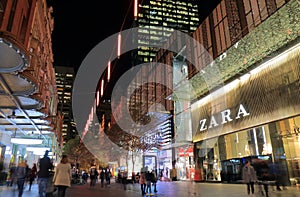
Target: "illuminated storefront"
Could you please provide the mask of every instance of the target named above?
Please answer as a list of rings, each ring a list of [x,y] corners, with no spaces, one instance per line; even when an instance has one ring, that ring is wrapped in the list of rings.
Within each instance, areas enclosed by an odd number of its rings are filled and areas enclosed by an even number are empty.
[[[195,169],[194,162],[194,149],[193,145],[191,145],[184,148],[185,147],[179,147],[177,150],[177,160],[176,164],[177,172],[177,176],[179,180],[193,180],[194,178]]]
[[[300,175],[300,170],[299,166],[300,158],[300,110],[300,99],[299,95],[300,87],[300,67],[300,44],[297,42],[280,51],[280,54],[256,67],[228,84],[224,85],[222,92],[218,91],[211,93],[208,97],[198,101],[192,105],[192,119],[193,128],[197,128],[197,132],[193,140],[195,143],[195,150],[197,154],[196,161],[198,167],[203,171],[202,180],[220,180],[230,182],[236,182],[241,181],[241,169],[246,160],[251,160],[254,167],[259,167],[259,162],[266,161],[271,165],[275,165],[280,171],[280,176],[284,185],[288,185],[299,179]]]

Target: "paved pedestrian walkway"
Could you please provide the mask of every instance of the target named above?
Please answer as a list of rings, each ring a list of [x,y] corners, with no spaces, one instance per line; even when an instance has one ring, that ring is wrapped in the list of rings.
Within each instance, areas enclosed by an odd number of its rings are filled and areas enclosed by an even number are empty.
[[[9,187],[5,185],[1,186],[0,187],[0,197],[18,197],[18,190],[16,185]],[[24,185],[24,189],[23,196],[21,197],[38,197],[38,185],[35,183],[34,183],[31,188],[31,191],[29,191],[29,187],[28,184],[26,184]]]
[[[246,190],[246,186],[243,184],[235,184],[213,183],[204,183],[186,182],[177,181],[175,182],[158,182],[157,187],[158,192],[151,196],[168,197],[247,197]],[[68,188],[66,193],[66,197],[97,197],[101,196],[106,197],[141,197],[140,184],[127,184],[125,191],[122,184],[113,182],[109,187],[101,187],[99,181],[94,188],[90,188],[89,184],[81,185],[72,185],[72,187]],[[300,191],[297,187],[293,186],[294,187],[287,187],[287,190],[277,191],[273,191],[272,187],[269,188],[269,197],[300,197]],[[18,197],[18,190],[15,188],[3,186],[0,186],[0,197]],[[28,186],[26,186],[22,197],[38,197],[38,188],[36,182],[32,187],[32,191],[28,191]],[[256,186],[255,197],[262,197],[262,195],[258,192],[258,188]]]

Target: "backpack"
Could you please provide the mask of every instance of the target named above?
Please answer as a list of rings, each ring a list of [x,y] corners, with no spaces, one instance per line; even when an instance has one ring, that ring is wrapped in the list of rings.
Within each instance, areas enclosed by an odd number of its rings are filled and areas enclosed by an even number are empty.
[[[91,170],[91,175],[94,176],[96,175],[96,170],[97,169],[93,168]]]
[[[150,180],[153,184],[154,183],[156,182],[155,177],[153,173],[150,173],[149,177],[150,175]]]
[[[103,171],[101,171],[100,176],[101,179],[104,179],[105,177],[104,178],[105,174]]]

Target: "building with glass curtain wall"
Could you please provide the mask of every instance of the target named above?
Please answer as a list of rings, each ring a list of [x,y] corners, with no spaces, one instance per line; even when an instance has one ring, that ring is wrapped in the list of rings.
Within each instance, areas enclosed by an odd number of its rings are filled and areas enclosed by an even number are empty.
[[[73,67],[55,66],[55,71],[57,88],[58,98],[58,111],[62,112],[63,117],[62,134],[64,141],[69,141],[67,140],[74,138],[76,134],[77,136],[76,126],[73,118],[72,109],[72,89],[75,76]]]
[[[160,47],[162,43],[166,42],[172,33],[174,29],[182,31],[186,33],[193,32],[199,25],[199,17],[197,1],[195,0],[184,1],[162,0],[145,0],[140,2],[138,9],[138,16],[135,22],[135,26],[139,27],[138,38],[138,52],[137,50],[138,63],[146,62],[150,62],[156,54],[159,49],[154,47],[149,47],[149,42],[152,45]]]
[[[151,62],[165,42],[167,42],[174,30],[179,30],[185,33],[189,34],[195,31],[200,24],[199,19],[198,1],[194,0],[183,1],[163,0],[145,0],[139,2],[134,24],[135,27],[138,27],[137,38],[134,42],[137,42],[137,48],[133,53],[133,61],[134,66],[139,64]],[[173,149],[171,146],[174,136],[173,124],[173,101],[164,99],[169,93],[167,88],[172,86],[171,76],[167,77],[162,72],[160,76],[159,73],[156,77],[161,79],[161,82],[166,85],[153,84],[155,83],[140,84],[136,80],[134,89],[136,90],[130,100],[129,106],[131,111],[138,111],[137,119],[135,121],[139,122],[142,124],[149,118],[152,116],[166,117],[165,118],[157,122],[157,125],[151,125],[156,131],[150,136],[146,136],[142,139],[147,140],[152,139],[152,143],[158,143],[160,147],[161,151],[154,150],[157,161],[158,173],[162,176],[168,178],[170,177],[170,171],[174,166],[174,158]],[[157,103],[154,98],[158,98],[159,97],[162,99],[158,102],[162,105],[163,110],[155,107],[155,103]],[[148,75],[151,68],[149,64],[149,70],[145,70],[141,72],[141,78]],[[151,109],[155,111],[154,113],[148,113]],[[152,153],[144,153],[148,155]],[[163,171],[165,173],[159,173]]]

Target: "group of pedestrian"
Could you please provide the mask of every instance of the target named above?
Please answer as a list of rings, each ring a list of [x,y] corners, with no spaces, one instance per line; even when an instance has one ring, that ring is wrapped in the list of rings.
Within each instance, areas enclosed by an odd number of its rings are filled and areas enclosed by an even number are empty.
[[[12,186],[17,185],[18,190],[19,194],[18,196],[22,196],[24,189],[25,183],[28,183],[29,187],[29,192],[31,189],[31,187],[36,176],[37,169],[36,164],[35,165],[34,163],[32,168],[29,168],[28,164],[26,159],[20,159],[20,161],[17,166],[14,164],[12,164],[12,165],[9,172],[9,180],[8,186]]]
[[[18,190],[18,197],[22,197],[24,189],[25,182],[29,181],[28,182],[29,187],[29,191],[31,190],[34,180],[37,179],[39,197],[48,197],[53,196],[54,189],[58,191],[56,196],[61,197],[65,197],[66,189],[71,186],[71,166],[66,155],[62,155],[62,158],[59,164],[54,168],[51,159],[48,157],[49,151],[47,150],[42,158],[39,159],[38,164],[34,163],[30,169],[26,159],[21,159],[17,166],[13,164],[9,171],[10,181],[7,186],[12,186],[16,183]]]
[[[102,168],[99,173],[95,163],[93,163],[90,168],[89,173],[90,183],[90,187],[94,187],[95,186],[99,175],[101,186],[102,187],[106,186],[104,187],[110,186],[111,179],[112,175],[111,170],[108,168]]]
[[[101,187],[104,187],[104,184],[106,188],[108,186],[110,185],[110,180],[112,175],[110,171],[110,169],[101,169],[100,175]],[[104,183],[105,180],[105,184]]]
[[[247,194],[253,196],[255,191],[255,187],[254,186],[256,182],[258,185],[259,193],[266,196],[267,197],[269,196],[269,185],[275,185],[277,191],[281,191],[280,184],[284,186],[284,184],[281,184],[280,175],[280,173],[276,171],[278,167],[271,163],[271,164],[267,161],[261,160],[263,161],[256,162],[256,169],[252,166],[250,161],[248,160],[247,160],[242,170],[242,177],[245,184],[246,182],[247,188]]]
[[[156,186],[158,178],[157,177],[155,170],[145,172],[141,172],[140,175],[139,183],[140,183],[142,195],[148,194],[152,194],[152,191],[151,186],[152,184],[155,193],[157,193],[157,189]]]

